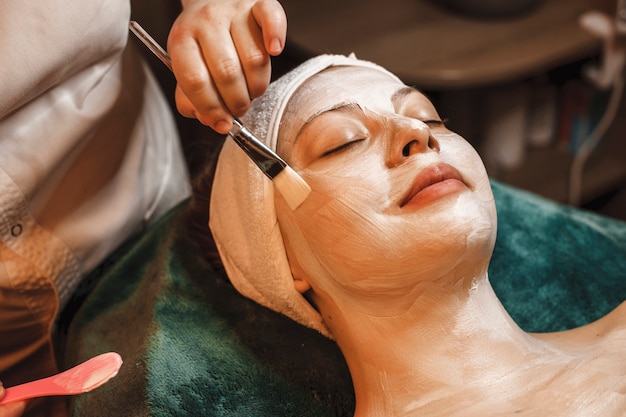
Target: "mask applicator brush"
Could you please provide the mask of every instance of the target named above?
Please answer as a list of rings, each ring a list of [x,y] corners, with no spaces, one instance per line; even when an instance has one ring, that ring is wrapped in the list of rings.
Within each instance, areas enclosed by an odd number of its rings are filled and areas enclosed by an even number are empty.
[[[292,210],[298,208],[307,198],[311,190],[309,186],[284,160],[257,138],[235,117],[233,117],[233,127],[228,134],[272,182]],[[172,71],[171,59],[167,52],[135,21],[131,21],[129,27],[132,33]]]

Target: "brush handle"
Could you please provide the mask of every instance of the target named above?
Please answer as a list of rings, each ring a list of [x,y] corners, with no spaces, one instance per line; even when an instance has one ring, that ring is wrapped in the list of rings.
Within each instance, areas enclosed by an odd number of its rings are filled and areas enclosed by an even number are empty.
[[[156,55],[169,70],[172,71],[172,67],[171,58],[164,48],[161,47],[156,40],[135,21],[130,21],[129,28],[133,34],[135,34],[140,41],[152,52]]]
[[[269,179],[273,180],[287,165],[280,157],[262,142],[255,137],[237,118],[233,118],[233,129],[229,132],[229,136],[238,144]]]

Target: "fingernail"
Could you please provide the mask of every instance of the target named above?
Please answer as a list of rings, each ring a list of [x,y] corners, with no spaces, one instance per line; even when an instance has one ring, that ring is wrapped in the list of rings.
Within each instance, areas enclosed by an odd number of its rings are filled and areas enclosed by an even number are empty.
[[[231,122],[224,120],[219,120],[215,125],[215,130],[219,133],[223,134],[227,134],[231,128]]]
[[[277,38],[275,38],[271,41],[270,46],[270,54],[277,54],[281,53],[282,49],[282,45],[279,39]]]

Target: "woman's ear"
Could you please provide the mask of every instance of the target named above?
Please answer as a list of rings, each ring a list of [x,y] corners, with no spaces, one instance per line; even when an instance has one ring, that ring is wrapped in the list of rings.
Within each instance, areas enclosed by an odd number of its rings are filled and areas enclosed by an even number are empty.
[[[291,258],[290,258],[289,262],[290,268],[294,281],[294,286],[297,291],[302,294],[303,294],[312,288],[304,272],[300,267],[297,261]]]
[[[297,291],[302,294],[306,292],[311,289],[311,286],[307,280],[301,279],[298,278],[294,276],[294,286]]]

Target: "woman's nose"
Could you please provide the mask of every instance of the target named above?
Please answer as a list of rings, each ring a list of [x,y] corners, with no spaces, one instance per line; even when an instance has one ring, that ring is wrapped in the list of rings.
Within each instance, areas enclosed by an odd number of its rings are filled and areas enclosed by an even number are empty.
[[[390,153],[388,163],[389,166],[395,166],[400,164],[413,155],[430,151],[434,151],[439,152],[439,143],[432,135],[430,129],[427,124],[416,119],[401,117],[397,117],[390,121],[392,128],[390,133],[391,139]]]

